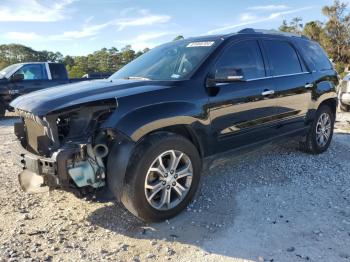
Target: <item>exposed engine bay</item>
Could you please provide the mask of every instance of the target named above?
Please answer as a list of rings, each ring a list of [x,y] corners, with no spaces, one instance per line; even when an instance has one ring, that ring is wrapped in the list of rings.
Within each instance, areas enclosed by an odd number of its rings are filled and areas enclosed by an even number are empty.
[[[49,188],[61,187],[66,189],[71,188],[85,188],[96,189],[106,186],[106,157],[108,156],[110,147],[115,141],[116,136],[113,131],[100,129],[101,124],[109,117],[116,107],[116,100],[108,100],[96,105],[83,105],[60,112],[54,112],[44,117],[40,117],[21,111],[16,112],[21,116],[21,122],[15,124],[15,133],[19,140],[19,144],[15,149],[15,157],[20,158],[16,161],[22,166],[23,170],[19,176],[20,185],[24,191],[31,193],[43,192]]]

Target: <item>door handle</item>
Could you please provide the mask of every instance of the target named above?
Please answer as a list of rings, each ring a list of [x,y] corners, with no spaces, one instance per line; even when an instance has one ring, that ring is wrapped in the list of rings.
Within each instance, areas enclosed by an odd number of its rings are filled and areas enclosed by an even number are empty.
[[[312,88],[314,86],[313,83],[308,83],[310,84],[306,84],[305,87],[306,88]]]
[[[262,93],[263,96],[273,95],[275,92],[274,90],[264,90]]]

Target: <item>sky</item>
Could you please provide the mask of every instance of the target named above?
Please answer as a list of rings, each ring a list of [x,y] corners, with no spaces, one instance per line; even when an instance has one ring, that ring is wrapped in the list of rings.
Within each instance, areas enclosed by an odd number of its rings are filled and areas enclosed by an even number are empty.
[[[134,50],[142,50],[147,47],[151,48],[158,45],[172,40],[175,36],[180,35],[187,37],[212,34],[223,34],[238,31],[243,28],[277,29],[284,19],[289,20],[295,17],[302,17],[304,22],[315,20],[326,21],[321,11],[323,6],[332,4],[333,0],[301,0],[287,1],[265,0],[165,0],[0,0],[0,44],[18,43],[29,46],[37,50],[58,51],[65,55],[85,55],[105,47],[109,48],[113,46],[119,49],[130,44]]]

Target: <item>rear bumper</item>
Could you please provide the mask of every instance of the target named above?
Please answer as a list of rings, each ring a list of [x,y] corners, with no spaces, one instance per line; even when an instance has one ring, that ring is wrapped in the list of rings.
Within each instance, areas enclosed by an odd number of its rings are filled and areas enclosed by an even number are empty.
[[[12,158],[14,163],[20,166],[23,171],[19,175],[20,184],[21,182],[21,175],[26,174],[27,176],[30,172],[33,176],[38,176],[42,177],[43,182],[41,187],[46,186],[52,188],[59,187],[65,189],[70,188],[69,180],[69,176],[67,168],[67,161],[71,159],[78,151],[79,153],[79,148],[75,147],[60,149],[53,153],[52,157],[48,158],[36,155],[30,152],[23,147],[20,141],[16,141],[12,146]],[[21,184],[21,187],[25,190],[25,185]]]

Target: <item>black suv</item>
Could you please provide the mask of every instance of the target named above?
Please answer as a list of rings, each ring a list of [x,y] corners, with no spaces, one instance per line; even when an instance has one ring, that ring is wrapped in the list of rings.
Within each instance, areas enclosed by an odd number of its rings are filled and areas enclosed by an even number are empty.
[[[11,104],[22,118],[22,122],[15,125],[15,133],[19,140],[14,147],[15,159],[23,169],[19,177],[22,188],[28,192],[40,191],[44,186],[89,191],[108,190],[135,215],[147,221],[161,220],[172,217],[184,209],[194,195],[200,180],[202,164],[207,157],[225,151],[260,144],[282,137],[296,135],[302,137],[301,143],[303,150],[313,154],[323,153],[329,146],[332,137],[337,105],[336,88],[338,77],[325,53],[318,44],[304,37],[272,31],[245,29],[235,34],[199,37],[171,42],[155,48],[128,64],[106,80],[90,81],[56,87],[32,93],[18,98]]]

